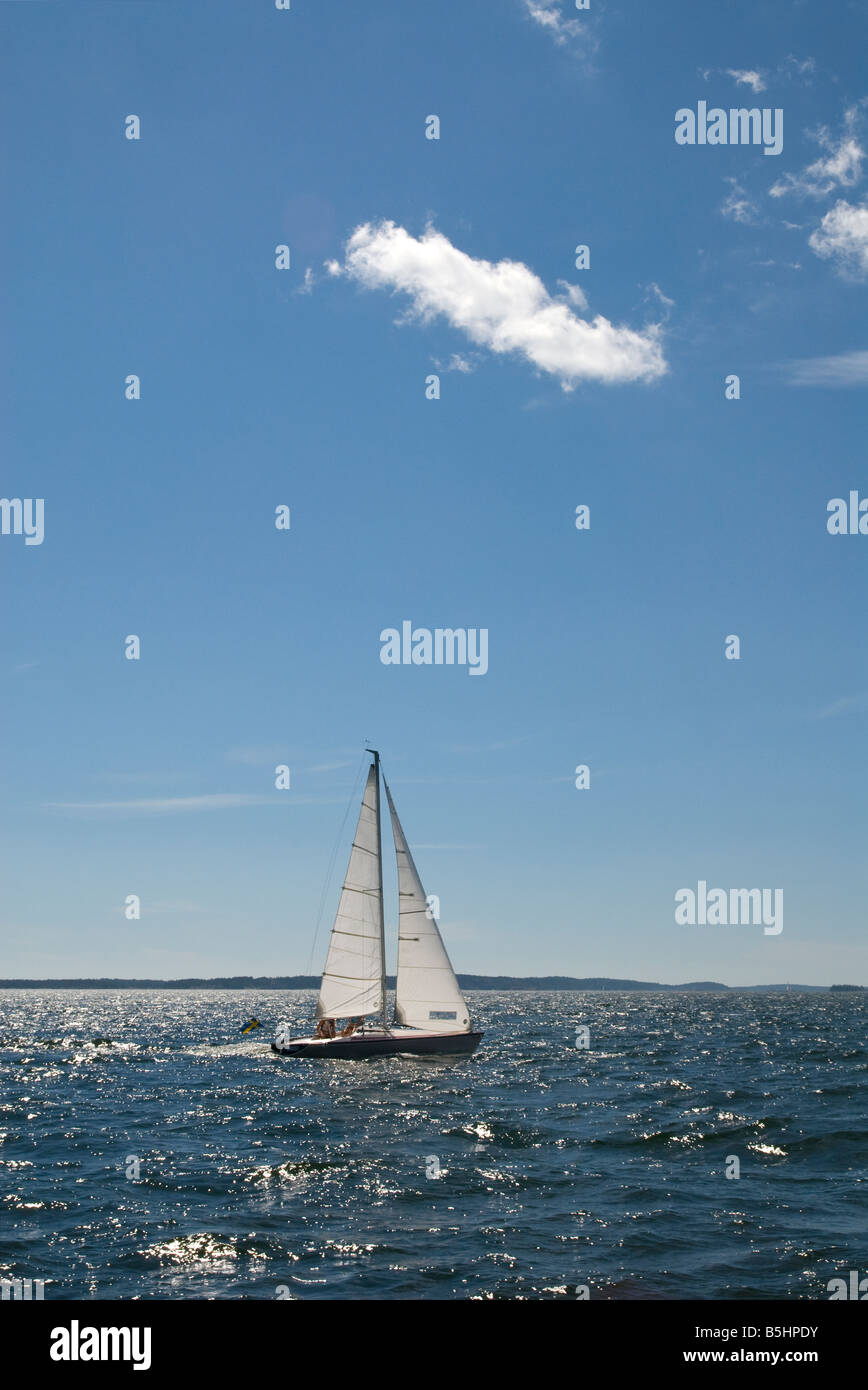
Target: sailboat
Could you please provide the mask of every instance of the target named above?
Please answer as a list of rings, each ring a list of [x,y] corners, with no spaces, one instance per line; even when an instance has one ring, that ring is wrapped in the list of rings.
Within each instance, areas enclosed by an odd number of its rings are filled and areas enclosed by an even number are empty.
[[[477,1048],[483,1033],[473,1030],[469,1010],[462,995],[410,851],[385,778],[398,871],[399,903],[398,956],[394,1022],[389,1022],[386,980],[379,752],[369,749],[372,757],[340,899],[332,931],[316,1009],[319,1024],[314,1036],[294,1037],[288,1024],[280,1023],[271,1047],[277,1053],[317,1058],[362,1058],[400,1054],[470,1054]],[[340,1035],[330,1026],[343,1017],[350,1022]]]

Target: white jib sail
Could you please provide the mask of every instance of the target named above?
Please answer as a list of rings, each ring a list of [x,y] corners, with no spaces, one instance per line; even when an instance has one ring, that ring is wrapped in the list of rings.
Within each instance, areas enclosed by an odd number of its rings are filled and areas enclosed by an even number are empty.
[[[398,1023],[432,1032],[469,1032],[471,1026],[468,1008],[462,995],[411,854],[393,803],[389,788],[386,784],[398,869],[399,899],[399,917],[396,1014]]]
[[[382,1009],[382,906],[378,854],[379,784],[376,769],[372,766],[369,772],[337,913],[332,930],[329,949],[317,1002],[317,1017],[335,1018],[376,1014]]]

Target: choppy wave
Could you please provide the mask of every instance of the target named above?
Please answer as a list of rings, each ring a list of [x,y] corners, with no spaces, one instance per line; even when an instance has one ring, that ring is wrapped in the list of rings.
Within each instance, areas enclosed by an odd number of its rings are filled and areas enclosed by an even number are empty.
[[[471,1000],[484,1042],[473,1058],[311,1062],[272,1055],[267,1042],[278,1018],[304,1027],[313,1003],[308,993],[5,991],[0,1000],[0,1275],[46,1279],[47,1298],[575,1299],[583,1287],[599,1298],[824,1298],[830,1277],[865,1266],[862,1208],[868,1177],[866,1003],[854,996],[480,993]],[[239,1026],[253,1012],[268,1026],[242,1039]],[[589,1050],[574,1046],[578,1024],[592,1032]]]

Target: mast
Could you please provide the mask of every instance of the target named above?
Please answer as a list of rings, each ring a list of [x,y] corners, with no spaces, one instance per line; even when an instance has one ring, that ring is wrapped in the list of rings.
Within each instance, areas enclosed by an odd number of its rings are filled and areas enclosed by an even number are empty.
[[[384,910],[383,889],[383,867],[380,804],[380,758],[377,750],[365,749],[373,755],[377,790],[377,814],[376,818],[379,906],[379,918],[381,958],[382,1021],[384,1032],[388,1031],[387,1018],[387,997]]]

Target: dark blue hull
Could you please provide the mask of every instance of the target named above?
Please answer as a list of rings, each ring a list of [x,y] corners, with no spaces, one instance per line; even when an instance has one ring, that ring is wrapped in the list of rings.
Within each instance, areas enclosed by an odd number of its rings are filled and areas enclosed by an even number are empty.
[[[272,1050],[282,1055],[320,1059],[328,1058],[359,1059],[393,1055],[468,1055],[475,1051],[483,1035],[480,1031],[457,1034],[425,1034],[415,1037],[405,1034],[397,1036],[367,1036],[360,1034],[344,1039],[338,1038],[326,1040],[303,1039],[281,1046],[271,1043]]]

